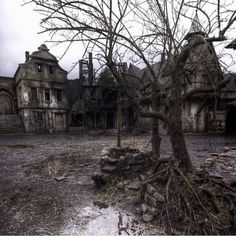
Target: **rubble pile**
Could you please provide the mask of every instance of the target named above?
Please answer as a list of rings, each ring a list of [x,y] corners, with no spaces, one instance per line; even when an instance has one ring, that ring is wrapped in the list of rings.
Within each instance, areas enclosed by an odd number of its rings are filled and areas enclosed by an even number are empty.
[[[165,197],[157,191],[154,184],[149,184],[146,186],[146,190],[144,194],[144,202],[141,206],[141,208],[142,218],[144,222],[149,222],[153,220],[155,216],[157,216],[160,205],[159,203],[163,203],[165,201]]]
[[[225,147],[223,152],[219,153],[210,153],[209,155],[201,165],[200,168],[203,169],[207,169],[211,174],[212,175],[217,176],[220,178],[236,178],[236,147]]]

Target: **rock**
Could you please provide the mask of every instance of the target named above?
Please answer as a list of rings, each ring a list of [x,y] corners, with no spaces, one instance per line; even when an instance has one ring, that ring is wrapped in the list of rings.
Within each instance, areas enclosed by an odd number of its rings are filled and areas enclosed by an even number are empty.
[[[67,177],[65,176],[59,176],[54,178],[56,179],[54,180],[60,181],[65,179]]]
[[[133,156],[133,154],[131,153],[126,153],[125,156],[125,158],[132,158]]]
[[[140,152],[138,153],[133,154],[133,158],[136,160],[140,159],[138,160],[142,159],[142,154]]]
[[[125,156],[120,156],[119,159],[120,162],[125,162]]]
[[[143,214],[142,216],[142,220],[145,222],[150,222],[155,218],[150,214]]]
[[[224,151],[227,152],[231,150],[231,148],[229,147],[224,147]]]
[[[118,162],[118,159],[109,157],[107,160],[107,162],[111,163],[109,164],[114,164]]]
[[[141,209],[143,213],[146,213],[148,209],[148,208],[147,204],[143,203],[142,205],[141,203]]]
[[[146,189],[148,194],[151,195],[157,190],[150,184],[148,184]]]
[[[151,195],[159,202],[164,202],[165,201],[165,197],[161,194],[156,191]]]
[[[147,191],[144,196],[144,200],[146,204],[154,207],[157,207],[158,203],[157,200],[148,194],[147,195]]]
[[[119,168],[124,171],[129,171],[131,167],[129,166],[131,165],[124,165]]]
[[[109,156],[110,154],[110,150],[108,149],[103,149],[101,153],[101,156]]]
[[[139,182],[132,182],[128,185],[128,189],[133,190],[139,190],[141,187],[141,183]]]
[[[100,163],[101,167],[105,166],[107,163],[108,158],[109,160],[109,156],[101,156],[100,161]]]
[[[127,158],[127,164],[132,165],[136,164],[136,160],[132,157],[134,156]]]
[[[102,170],[102,171],[110,173],[115,172],[117,168],[116,166],[106,165],[100,169]]]
[[[154,216],[158,215],[157,214],[157,208],[150,206],[146,207],[149,209],[147,209],[148,213],[149,213]]]

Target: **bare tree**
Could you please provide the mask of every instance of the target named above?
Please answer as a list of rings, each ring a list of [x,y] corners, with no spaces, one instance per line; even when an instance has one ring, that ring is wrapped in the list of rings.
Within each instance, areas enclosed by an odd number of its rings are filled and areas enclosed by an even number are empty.
[[[165,1],[151,0],[144,1],[134,0],[90,0],[84,1],[62,0],[32,0],[31,2],[36,4],[36,8],[43,16],[41,24],[44,29],[42,32],[50,32],[52,36],[51,42],[72,44],[79,41],[84,43],[86,49],[93,48],[108,67],[136,108],[143,116],[153,118],[153,148],[157,156],[159,155],[160,139],[158,135],[158,119],[167,123],[174,154],[184,172],[193,171],[193,167],[186,146],[182,129],[182,104],[189,97],[197,93],[214,92],[219,89],[226,81],[214,81],[206,87],[193,88],[184,93],[182,87],[186,72],[186,64],[192,52],[200,45],[205,45],[210,42],[218,42],[226,39],[225,35],[236,19],[236,11],[231,9],[233,1],[207,0],[189,1],[183,0],[175,1],[169,0]],[[142,91],[150,91],[139,94],[140,99],[130,96],[126,88],[127,82],[117,69],[117,64],[120,60],[121,55],[145,64],[151,75],[146,81],[142,81]],[[187,19],[192,20],[196,9],[204,18],[205,34],[199,34],[187,43],[184,37],[187,32],[184,23]],[[148,100],[152,106],[152,111],[146,111],[139,101]],[[170,83],[171,85],[161,104],[161,92]],[[152,64],[159,59],[159,68],[155,71]],[[166,77],[168,82],[163,85],[161,81]],[[163,104],[167,113],[160,111]]]

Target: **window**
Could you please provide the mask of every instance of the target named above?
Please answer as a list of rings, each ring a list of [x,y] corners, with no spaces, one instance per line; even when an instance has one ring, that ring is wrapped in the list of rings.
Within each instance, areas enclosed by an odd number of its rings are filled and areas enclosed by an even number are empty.
[[[50,101],[50,90],[49,89],[45,89],[44,93],[45,97],[45,101]]]
[[[51,65],[48,66],[49,72],[49,74],[53,74],[54,70],[53,71],[53,66]]]
[[[37,101],[38,99],[37,92],[37,88],[32,87],[31,90],[31,97],[33,101]]]
[[[43,64],[39,63],[37,63],[37,68],[38,72],[42,72],[43,70]]]
[[[62,90],[61,89],[57,89],[56,92],[56,99],[58,102],[62,101]]]
[[[43,112],[34,111],[34,119],[37,121],[41,121],[39,122],[43,121]]]

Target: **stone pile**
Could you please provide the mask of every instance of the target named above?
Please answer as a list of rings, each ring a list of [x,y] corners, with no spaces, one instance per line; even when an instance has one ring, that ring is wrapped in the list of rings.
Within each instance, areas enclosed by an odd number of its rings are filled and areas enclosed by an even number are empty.
[[[200,166],[201,169],[206,169],[210,171],[212,175],[213,175],[223,178],[223,177],[227,179],[232,178],[236,178],[236,147],[225,147],[223,152],[217,153],[209,153],[209,155]]]
[[[142,218],[144,222],[149,222],[153,220],[157,215],[158,209],[161,206],[159,205],[165,201],[165,197],[157,191],[157,190],[153,184],[148,184],[146,188],[146,190],[144,194],[144,202],[141,206],[141,210]]]

